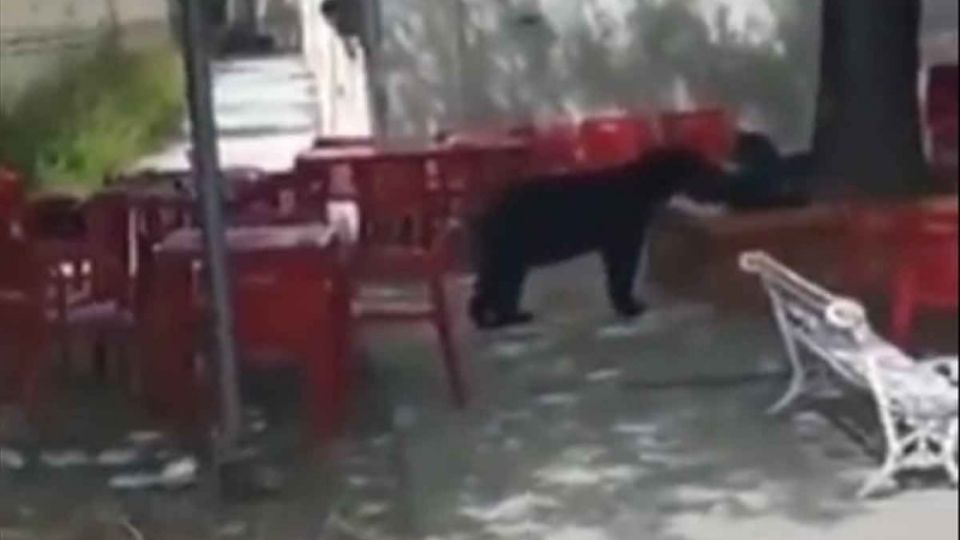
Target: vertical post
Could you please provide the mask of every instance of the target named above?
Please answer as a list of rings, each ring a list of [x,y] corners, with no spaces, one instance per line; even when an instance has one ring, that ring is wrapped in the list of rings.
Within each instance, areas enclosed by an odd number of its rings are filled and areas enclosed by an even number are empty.
[[[360,0],[365,3],[364,8],[364,14],[365,36],[363,40],[367,46],[365,51],[367,74],[367,89],[372,126],[372,134],[377,138],[382,138],[388,136],[387,107],[387,96],[383,77],[382,52],[383,42],[382,9],[381,0]]]
[[[469,10],[465,0],[455,0],[456,49],[457,75],[456,101],[457,99],[459,129],[466,127],[468,120],[467,78],[468,68],[466,64],[469,45],[468,38]]]
[[[191,158],[194,180],[200,197],[206,264],[212,300],[214,341],[213,345],[219,379],[221,424],[218,445],[218,459],[233,451],[241,429],[241,406],[239,394],[228,269],[228,256],[223,211],[223,188],[220,170],[213,102],[210,64],[206,41],[209,35],[205,28],[203,4],[205,0],[182,0],[184,7],[185,35],[185,49],[192,146]]]

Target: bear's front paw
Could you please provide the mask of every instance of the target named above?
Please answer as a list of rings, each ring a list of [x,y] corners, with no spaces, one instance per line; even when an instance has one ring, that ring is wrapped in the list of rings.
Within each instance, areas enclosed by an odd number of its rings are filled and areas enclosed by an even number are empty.
[[[532,314],[524,312],[515,312],[507,313],[491,312],[484,315],[477,323],[477,327],[482,330],[498,330],[518,326],[526,325],[532,323],[535,317]]]
[[[647,311],[647,306],[645,303],[632,299],[628,299],[620,301],[616,301],[615,308],[618,314],[623,318],[632,319],[640,316]]]

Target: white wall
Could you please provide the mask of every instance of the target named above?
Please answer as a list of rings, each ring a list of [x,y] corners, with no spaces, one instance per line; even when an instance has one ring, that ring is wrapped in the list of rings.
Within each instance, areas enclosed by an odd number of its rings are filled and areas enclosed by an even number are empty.
[[[960,17],[960,9],[956,0],[925,0],[925,8],[923,28],[923,49],[924,61],[927,65],[939,63],[958,63],[958,28]]]
[[[342,40],[319,12],[320,0],[300,0],[304,55],[315,78],[320,120],[320,134],[325,135],[351,136],[356,135],[366,136],[372,134],[373,128],[368,90],[367,71],[367,62],[361,50],[357,50],[355,55],[349,54]]]
[[[54,72],[62,62],[88,54],[106,30],[119,26],[124,41],[133,47],[168,38],[168,0],[0,0],[0,92],[0,102],[6,105],[32,83]]]
[[[721,104],[736,109],[746,126],[770,132],[786,149],[806,148],[811,138],[818,73],[820,0],[474,0],[465,0],[466,35],[458,38],[458,17],[455,0],[382,0],[384,17],[386,86],[389,98],[388,127],[396,135],[422,135],[439,126],[482,125],[552,117],[563,114],[582,115],[611,110],[652,110],[689,107],[699,104]],[[926,0],[925,57],[949,56],[951,33],[956,57],[956,0]],[[543,13],[544,25],[522,25],[524,13]]]

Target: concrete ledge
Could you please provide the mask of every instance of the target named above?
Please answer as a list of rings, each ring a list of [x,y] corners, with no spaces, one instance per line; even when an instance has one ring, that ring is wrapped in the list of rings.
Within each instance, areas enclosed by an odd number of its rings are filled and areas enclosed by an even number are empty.
[[[718,216],[702,217],[671,210],[660,223],[652,241],[650,275],[655,282],[675,292],[709,300],[721,306],[755,306],[762,298],[752,277],[743,275],[738,266],[738,256],[742,251],[758,249],[767,251],[790,266],[828,286],[845,287],[838,264],[849,245],[846,241],[845,210],[851,202],[815,204],[806,208],[751,212]],[[891,209],[921,208],[933,212],[956,212],[958,201],[956,194],[891,205]],[[894,247],[885,245],[872,256],[881,273],[889,270],[884,263],[895,256],[887,250]],[[847,291],[856,295],[863,291]]]
[[[752,278],[741,274],[738,265],[738,256],[744,250],[762,249],[803,271],[823,278],[832,271],[829,262],[836,259],[836,251],[839,247],[838,236],[842,230],[843,217],[840,206],[824,204],[800,209],[764,211],[709,217],[699,217],[670,210],[662,221],[651,242],[651,279],[670,290],[682,294],[705,299],[720,305],[734,306],[755,305],[762,299]]]

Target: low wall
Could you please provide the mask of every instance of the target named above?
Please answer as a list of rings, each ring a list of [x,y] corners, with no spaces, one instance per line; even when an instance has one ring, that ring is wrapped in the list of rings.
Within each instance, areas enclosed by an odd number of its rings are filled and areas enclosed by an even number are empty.
[[[88,56],[108,32],[117,32],[123,46],[136,48],[156,45],[170,38],[168,0],[3,0],[0,10],[0,105],[7,108],[36,81],[55,75],[62,64]]]

